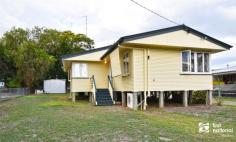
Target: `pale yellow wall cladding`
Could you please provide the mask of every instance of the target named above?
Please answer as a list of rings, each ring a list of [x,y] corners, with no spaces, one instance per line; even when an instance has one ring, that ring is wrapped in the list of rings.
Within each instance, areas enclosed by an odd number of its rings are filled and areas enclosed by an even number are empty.
[[[121,65],[119,53],[119,48],[117,48],[117,49],[113,51],[110,55],[110,59],[112,71],[112,75],[113,77],[116,76],[121,75],[121,68],[120,63]]]
[[[88,67],[88,72],[89,78],[83,79],[76,78],[71,80],[71,92],[90,92],[91,90],[91,85],[90,78],[93,74],[94,75],[96,83],[96,87],[99,88],[107,88],[108,86],[108,63],[105,64],[105,63],[101,61],[99,62],[81,62],[83,63],[87,63]]]
[[[63,69],[66,73],[68,69],[71,68],[71,62],[76,61],[83,61],[87,62],[88,60],[88,62],[95,61],[101,61],[100,58],[108,49],[103,49],[105,50],[102,50],[94,52],[87,54],[85,54],[73,57],[67,58],[62,61],[63,63]]]
[[[107,50],[108,49],[94,52],[87,54],[82,55],[73,57],[66,59],[65,60],[65,61],[69,60],[70,61],[77,61],[75,60],[84,61],[100,61],[100,58]]]
[[[181,51],[183,50],[171,50],[160,48],[162,49],[149,49],[149,54],[150,58],[149,63],[149,75],[148,84],[149,90],[161,90],[159,91],[166,90],[212,90],[212,75],[184,75],[180,74],[181,72]]]
[[[128,49],[122,49],[122,50],[118,48],[114,53],[110,54],[110,58],[112,66],[113,84],[114,89],[117,91],[133,91],[133,58],[133,54],[132,50]],[[128,52],[129,54],[129,75],[125,76],[122,76],[123,64],[123,56],[125,52]],[[118,59],[117,55],[118,53],[119,57]],[[119,58],[120,62],[116,60],[118,60]]]
[[[120,57],[120,64],[117,64],[117,58],[115,54],[110,54],[110,58],[112,65],[112,71],[114,74],[114,69],[119,69],[118,65],[121,66],[121,70],[123,70],[123,63],[122,65],[123,54],[128,51],[130,55],[130,74],[127,76],[122,76],[122,73],[114,75],[113,73],[113,85],[116,91],[144,91],[145,80],[144,73],[145,68],[144,61],[144,50],[149,50],[148,54],[149,56],[149,60],[147,73],[148,75],[147,86],[147,90],[152,91],[163,91],[194,90],[212,90],[212,75],[206,75],[208,74],[200,75],[185,75],[181,74],[181,49],[170,49],[161,47],[161,48],[155,47],[157,48],[148,48],[150,49],[144,48],[122,49],[115,49],[120,51],[114,53],[119,53]],[[116,64],[113,63],[116,62]]]
[[[71,92],[90,92],[91,90],[91,86],[90,79],[86,78],[88,79],[83,78],[85,79],[81,79],[77,78],[78,79],[72,79],[71,82]]]
[[[173,46],[177,48],[180,47],[187,47],[192,48],[207,49],[223,51],[226,50],[226,49],[218,45],[208,41],[200,37],[190,33],[185,32],[187,31],[181,30],[179,31],[177,31],[163,34],[139,39],[130,41],[127,43],[136,43],[145,44],[158,45],[162,45]]]
[[[133,52],[133,68],[134,84],[134,91],[144,91],[144,49],[134,49]]]

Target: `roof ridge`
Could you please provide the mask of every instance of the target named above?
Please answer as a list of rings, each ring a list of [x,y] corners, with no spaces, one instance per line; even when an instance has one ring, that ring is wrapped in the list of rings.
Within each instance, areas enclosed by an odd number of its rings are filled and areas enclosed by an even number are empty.
[[[153,35],[157,35],[162,34],[179,30],[186,30],[184,31],[197,35],[195,36],[200,36],[209,41],[219,45],[220,46],[222,46],[224,48],[229,49],[233,46],[223,42],[219,40],[207,35],[192,28],[185,25],[185,24],[181,24],[183,25],[180,25],[164,28],[156,30],[140,33],[126,36],[120,37],[111,47],[101,58],[102,60],[105,57],[118,47],[118,43],[119,44],[126,41],[137,39],[144,37],[150,36]]]

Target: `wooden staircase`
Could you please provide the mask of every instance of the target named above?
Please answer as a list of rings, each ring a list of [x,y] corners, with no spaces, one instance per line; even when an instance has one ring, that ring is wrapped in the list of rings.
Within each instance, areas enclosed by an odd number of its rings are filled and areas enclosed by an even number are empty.
[[[96,101],[98,106],[109,106],[113,105],[113,102],[109,92],[109,90],[104,88],[105,89],[97,89],[96,94]]]

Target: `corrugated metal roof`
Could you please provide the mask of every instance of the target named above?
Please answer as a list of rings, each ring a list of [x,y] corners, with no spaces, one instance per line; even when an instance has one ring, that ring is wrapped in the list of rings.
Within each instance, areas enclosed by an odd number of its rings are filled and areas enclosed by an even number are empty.
[[[212,70],[212,74],[215,75],[231,74],[236,74],[236,66],[232,66],[231,68],[230,66],[226,68]]]
[[[179,26],[175,26],[167,28],[151,31],[137,34],[126,36],[121,37],[118,41],[114,43],[110,49],[100,58],[103,59],[113,51],[117,48],[120,43],[128,41],[142,38],[150,36],[163,34],[175,31],[181,30],[185,30],[185,31],[193,34],[197,36],[202,37],[207,40],[218,45],[224,47],[222,48],[229,49],[233,47],[233,46],[216,39],[203,33],[189,27],[185,25],[177,25]]]

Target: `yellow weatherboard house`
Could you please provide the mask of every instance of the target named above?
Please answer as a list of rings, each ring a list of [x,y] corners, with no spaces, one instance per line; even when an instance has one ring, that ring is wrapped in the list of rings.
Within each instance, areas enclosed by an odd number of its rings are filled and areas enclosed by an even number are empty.
[[[84,92],[90,96],[90,101],[97,105],[111,105],[117,102],[122,102],[122,105],[135,109],[141,108],[145,110],[148,105],[148,100],[153,98],[158,100],[159,107],[164,107],[165,101],[168,98],[176,96],[181,96],[181,99],[184,106],[188,106],[188,101],[193,91],[207,91],[207,95],[206,104],[212,104],[213,79],[210,67],[211,55],[218,52],[229,50],[232,46],[191,28],[185,25],[179,25],[173,27],[127,36],[121,37],[117,42],[112,45],[100,48],[93,49],[76,54],[64,55],[62,59],[64,71],[68,72],[68,79],[70,83],[70,89],[72,96],[72,100],[75,101],[76,92]]]

